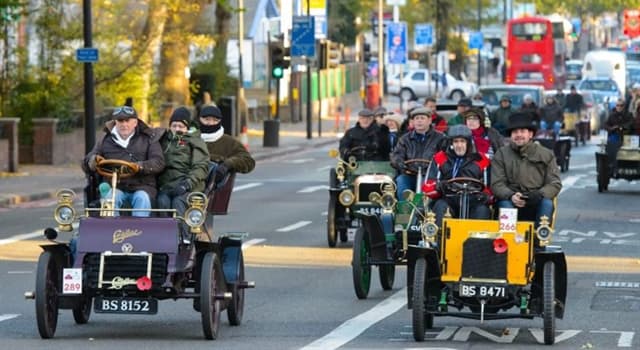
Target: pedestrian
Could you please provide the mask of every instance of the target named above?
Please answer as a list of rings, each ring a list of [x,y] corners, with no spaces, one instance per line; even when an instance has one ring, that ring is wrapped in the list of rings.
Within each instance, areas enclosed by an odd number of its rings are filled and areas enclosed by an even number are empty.
[[[339,149],[341,158],[346,160],[351,156],[355,156],[356,160],[379,161],[388,161],[391,147],[389,141],[389,129],[384,124],[380,125],[374,121],[374,112],[368,109],[363,109],[358,114],[358,120],[355,126],[354,126],[347,131],[340,141]]]
[[[496,199],[499,208],[518,208],[518,219],[534,221],[537,228],[542,216],[546,216],[551,224],[553,221],[555,208],[553,201],[560,192],[562,185],[556,160],[553,152],[532,139],[537,129],[537,125],[531,114],[523,112],[516,112],[511,116],[510,123],[507,129],[510,135],[510,142],[498,150],[491,162],[491,189]]]
[[[495,152],[504,145],[504,139],[496,129],[492,127],[487,127],[485,124],[485,116],[483,111],[478,109],[471,109],[463,114],[465,120],[465,124],[471,131],[473,143],[477,152],[487,156],[489,160],[494,157]]]
[[[454,125],[457,125],[464,124],[464,118],[462,114],[472,108],[472,100],[468,98],[462,98],[458,101],[457,108],[457,114],[453,117],[448,120],[448,126],[450,127]]]

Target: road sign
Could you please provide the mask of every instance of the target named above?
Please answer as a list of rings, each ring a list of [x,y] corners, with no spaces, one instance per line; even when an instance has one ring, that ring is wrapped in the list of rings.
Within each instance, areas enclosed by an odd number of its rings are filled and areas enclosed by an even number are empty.
[[[405,64],[407,61],[407,26],[405,22],[390,22],[387,26],[387,43],[388,61],[392,64]]]
[[[472,32],[469,37],[469,41],[468,46],[469,49],[478,49],[478,50],[482,49],[483,45],[483,36],[482,32]]]
[[[433,25],[429,23],[425,23],[421,24],[415,24],[415,34],[414,36],[415,46],[432,46],[434,42],[434,36]]]
[[[292,28],[291,51],[291,57],[298,57],[305,56],[311,58],[315,56],[315,27],[314,16],[293,16]]]
[[[99,56],[98,49],[96,48],[80,48],[76,50],[76,60],[79,62],[90,63],[94,63],[98,61]]]
[[[405,6],[406,4],[406,0],[386,0],[386,5],[389,6]]]

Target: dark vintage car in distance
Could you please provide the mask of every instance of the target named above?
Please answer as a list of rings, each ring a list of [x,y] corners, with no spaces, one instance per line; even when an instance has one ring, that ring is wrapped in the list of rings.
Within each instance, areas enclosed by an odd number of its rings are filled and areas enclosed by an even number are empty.
[[[511,104],[514,108],[518,108],[522,105],[525,95],[531,95],[536,105],[539,106],[543,103],[544,90],[542,86],[534,85],[497,84],[495,85],[488,85],[479,87],[479,92],[482,96],[483,101],[487,104],[487,107],[490,112],[498,108],[501,98],[506,95],[511,98]]]

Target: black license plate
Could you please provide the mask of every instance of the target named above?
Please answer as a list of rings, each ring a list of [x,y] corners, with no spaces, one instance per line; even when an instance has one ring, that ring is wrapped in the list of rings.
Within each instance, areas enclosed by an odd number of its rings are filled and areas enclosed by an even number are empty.
[[[158,303],[157,299],[147,298],[132,298],[122,297],[118,298],[100,297],[96,297],[94,300],[94,311],[97,313],[106,313],[129,314],[156,314],[158,310]]]
[[[505,286],[497,285],[468,284],[460,284],[459,289],[459,295],[463,297],[506,297],[506,290]]]

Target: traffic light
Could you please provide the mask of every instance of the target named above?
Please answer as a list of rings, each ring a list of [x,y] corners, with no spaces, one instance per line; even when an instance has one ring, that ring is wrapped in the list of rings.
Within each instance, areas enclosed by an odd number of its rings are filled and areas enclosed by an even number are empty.
[[[334,42],[329,41],[328,43],[327,54],[327,67],[330,68],[337,68],[341,61],[341,44]]]
[[[362,61],[365,62],[370,62],[372,56],[371,51],[371,45],[368,43],[364,42],[363,46],[362,55]]]
[[[289,68],[290,64],[290,48],[284,47],[283,41],[277,41],[270,44],[270,60],[271,74],[272,78],[276,79],[280,79],[283,77],[285,69]]]

